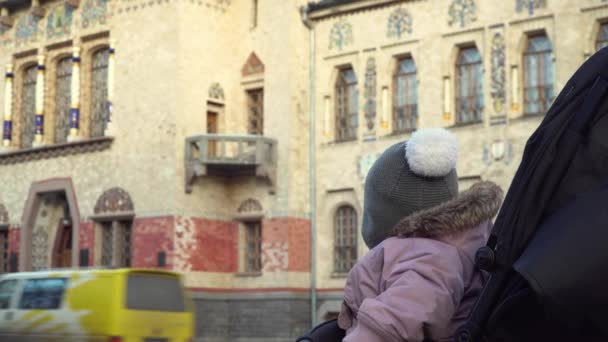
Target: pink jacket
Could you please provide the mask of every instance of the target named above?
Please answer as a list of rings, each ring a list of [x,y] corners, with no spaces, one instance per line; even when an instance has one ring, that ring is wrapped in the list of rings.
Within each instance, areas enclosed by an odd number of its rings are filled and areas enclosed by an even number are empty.
[[[394,232],[398,237],[388,238],[367,253],[350,271],[344,292],[344,301],[338,321],[339,326],[348,331],[344,341],[378,342],[401,341],[450,341],[458,327],[464,322],[482,287],[481,274],[474,267],[475,252],[487,241],[491,226],[491,218],[496,214],[502,199],[502,191],[493,183],[481,182],[451,201],[431,209],[415,213],[405,218],[395,226]]]

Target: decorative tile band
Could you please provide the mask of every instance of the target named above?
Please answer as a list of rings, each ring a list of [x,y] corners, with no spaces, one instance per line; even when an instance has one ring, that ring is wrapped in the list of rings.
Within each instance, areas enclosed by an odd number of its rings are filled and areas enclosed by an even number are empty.
[[[44,130],[43,124],[44,126],[44,116],[40,114],[36,114],[35,117],[35,134],[38,135],[42,135]]]
[[[11,140],[12,136],[12,121],[10,120],[4,120],[3,131],[3,140]]]

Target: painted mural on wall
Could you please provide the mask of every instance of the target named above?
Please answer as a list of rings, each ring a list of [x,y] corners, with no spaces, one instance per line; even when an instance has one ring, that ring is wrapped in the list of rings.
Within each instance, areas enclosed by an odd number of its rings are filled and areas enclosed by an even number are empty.
[[[365,83],[364,97],[365,99],[365,114],[366,126],[367,130],[366,135],[373,135],[374,133],[376,114],[376,94],[377,90],[376,81],[376,63],[375,58],[369,57],[366,64]]]
[[[449,8],[448,14],[449,14],[448,24],[451,26],[455,26],[464,27],[477,19],[477,11],[476,4],[474,0],[453,0]]]
[[[15,29],[15,42],[21,44],[34,41],[37,39],[39,31],[39,23],[41,18],[30,13],[28,13],[20,18],[17,23]]]
[[[85,1],[82,7],[81,24],[83,28],[86,28],[94,26],[97,24],[104,24],[106,20],[107,12],[107,0],[85,0]]]
[[[491,53],[491,96],[493,100],[493,106],[496,114],[503,114],[506,99],[505,82],[506,77],[505,62],[505,41],[503,33],[499,31],[495,32],[492,40]]]
[[[529,15],[533,15],[535,10],[541,8],[546,8],[547,4],[547,0],[516,0],[516,11],[519,13],[527,10]]]
[[[51,39],[54,38],[66,36],[70,34],[72,24],[73,20],[73,16],[74,8],[65,3],[62,3],[53,8],[48,16],[47,21],[47,38]]]
[[[412,33],[413,20],[412,17],[406,9],[402,8],[396,8],[390,15],[388,21],[388,25],[387,36],[390,38],[401,38],[401,36],[407,33]]]
[[[353,41],[352,25],[344,20],[335,23],[331,30],[329,40],[329,50],[334,49],[342,50],[344,46],[352,45]]]

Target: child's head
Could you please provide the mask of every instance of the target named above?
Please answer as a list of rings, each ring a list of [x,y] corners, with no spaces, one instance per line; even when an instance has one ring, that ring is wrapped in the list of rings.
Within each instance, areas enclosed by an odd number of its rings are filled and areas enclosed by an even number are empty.
[[[417,211],[435,206],[447,201],[457,196],[458,192],[458,181],[455,167],[458,154],[458,144],[454,135],[446,130],[439,128],[419,130],[412,134],[410,140],[396,144],[388,148],[376,161],[368,173],[365,183],[363,222],[362,232],[364,240],[368,247],[372,248],[391,235],[392,228],[403,218]]]

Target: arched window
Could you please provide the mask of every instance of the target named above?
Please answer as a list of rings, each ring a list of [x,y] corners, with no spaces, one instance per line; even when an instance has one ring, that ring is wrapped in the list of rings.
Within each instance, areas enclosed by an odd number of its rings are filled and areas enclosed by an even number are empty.
[[[357,138],[358,118],[358,100],[357,81],[356,76],[352,68],[348,68],[340,70],[336,85],[336,141],[343,141],[354,140]]]
[[[35,105],[36,91],[37,67],[35,64],[24,69],[22,76],[21,99],[20,104],[21,114],[20,143],[22,148],[27,148],[32,147],[35,134],[35,117],[36,103]]]
[[[334,220],[335,233],[334,250],[334,271],[337,273],[347,273],[353,266],[357,259],[357,214],[354,208],[348,205],[344,205],[337,209]]]
[[[482,112],[484,107],[483,88],[483,70],[481,57],[476,47],[470,47],[466,48],[461,48],[459,52],[456,64],[456,124],[464,124],[478,122],[482,120]]]
[[[108,116],[108,76],[109,50],[108,48],[104,48],[93,53],[92,57],[91,80],[91,88],[90,127],[90,137],[96,137],[103,136]]]
[[[394,99],[393,122],[393,132],[398,133],[412,131],[416,129],[418,113],[417,102],[417,82],[416,78],[417,72],[415,62],[410,56],[399,60],[397,68],[394,77]]]
[[[525,114],[530,115],[543,114],[549,107],[554,98],[554,76],[552,56],[552,48],[551,43],[545,34],[529,36],[524,57],[524,108]]]
[[[56,143],[62,143],[67,141],[67,137],[69,133],[70,123],[71,95],[72,69],[72,62],[70,57],[60,59],[56,66],[55,92],[54,129],[54,139]]]
[[[601,23],[600,26],[596,41],[596,51],[599,50],[604,47],[608,46],[608,23]]]

